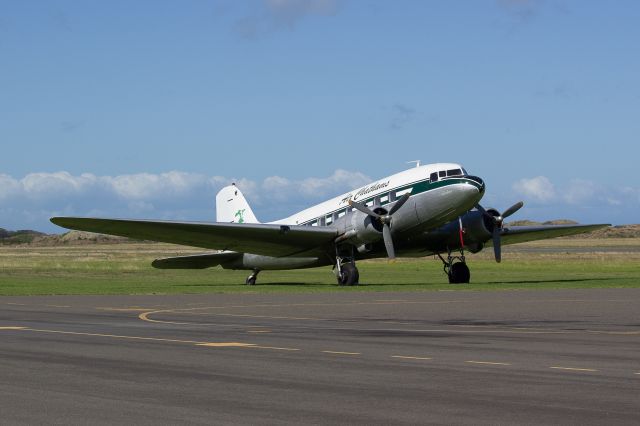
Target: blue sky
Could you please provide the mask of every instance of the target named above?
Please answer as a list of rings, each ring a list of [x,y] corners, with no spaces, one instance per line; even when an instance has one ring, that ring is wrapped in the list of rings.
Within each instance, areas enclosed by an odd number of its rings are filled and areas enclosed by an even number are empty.
[[[62,232],[46,219],[59,214],[213,221],[215,192],[230,181],[238,181],[260,220],[272,220],[367,182],[404,169],[408,160],[459,162],[486,181],[489,189],[482,204],[503,209],[522,198],[526,206],[513,219],[571,218],[583,222],[639,223],[640,186],[635,179],[640,138],[640,3],[634,1],[495,0],[442,1],[266,0],[244,1],[0,1],[0,227]]]

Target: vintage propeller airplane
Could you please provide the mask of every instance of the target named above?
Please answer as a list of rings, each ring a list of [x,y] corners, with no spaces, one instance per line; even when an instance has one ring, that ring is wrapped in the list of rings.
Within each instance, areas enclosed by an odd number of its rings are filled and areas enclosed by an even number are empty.
[[[216,196],[217,222],[189,222],[62,217],[50,218],[53,223],[66,228],[217,250],[193,255],[157,259],[152,264],[155,268],[176,269],[201,269],[220,265],[226,269],[252,270],[245,284],[254,285],[259,271],[306,268],[333,265],[339,285],[353,285],[359,283],[358,260],[385,257],[421,257],[436,254],[442,261],[450,283],[469,283],[470,273],[464,254],[466,249],[475,254],[487,246],[493,246],[496,261],[501,262],[501,245],[589,232],[610,225],[504,226],[504,220],[522,207],[524,203],[518,202],[501,213],[493,208],[485,209],[479,203],[485,192],[485,183],[480,177],[469,175],[460,164],[440,163],[415,167],[377,181],[309,208],[284,219],[265,224],[259,223],[240,190],[235,184],[223,188]]]

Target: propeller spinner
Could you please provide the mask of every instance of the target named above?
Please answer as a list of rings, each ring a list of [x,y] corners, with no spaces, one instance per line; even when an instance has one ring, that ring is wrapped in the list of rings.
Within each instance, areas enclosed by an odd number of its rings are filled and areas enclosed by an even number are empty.
[[[501,231],[503,228],[504,219],[516,213],[519,209],[523,207],[524,203],[521,201],[510,207],[501,214],[495,216],[491,214],[478,204],[476,207],[484,216],[491,220],[493,224],[492,235],[494,254],[496,262],[501,262]]]
[[[389,259],[395,259],[395,251],[391,234],[390,226],[392,215],[400,209],[408,200],[410,196],[409,194],[405,194],[399,198],[389,211],[385,214],[379,214],[371,210],[363,204],[350,200],[349,201],[350,206],[380,222],[383,227],[382,229],[383,239],[388,256]]]

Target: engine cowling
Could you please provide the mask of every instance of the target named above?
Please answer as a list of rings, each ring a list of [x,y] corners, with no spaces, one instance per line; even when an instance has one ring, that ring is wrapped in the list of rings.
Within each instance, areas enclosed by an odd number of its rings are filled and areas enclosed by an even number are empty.
[[[482,250],[485,242],[492,238],[492,233],[496,223],[476,209],[465,213],[461,218],[463,233],[464,248],[475,254]],[[459,233],[460,227],[459,221],[455,220],[445,225],[436,232],[446,235],[446,245],[451,249],[458,249],[461,245]],[[490,215],[496,217],[501,214],[496,210],[492,208],[486,210]]]
[[[354,211],[351,218],[351,229],[349,233],[353,235],[348,240],[356,246],[356,247],[363,246],[379,241],[383,238],[382,229],[383,231],[383,225],[377,219],[358,211]],[[386,214],[387,212],[384,208],[379,207],[373,210],[373,211],[379,214]]]

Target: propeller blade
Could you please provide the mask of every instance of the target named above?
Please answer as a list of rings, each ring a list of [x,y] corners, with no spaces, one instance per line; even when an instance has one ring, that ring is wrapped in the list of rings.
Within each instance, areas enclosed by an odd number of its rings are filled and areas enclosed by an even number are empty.
[[[494,217],[490,214],[479,204],[477,204],[476,207],[482,214],[492,219],[493,221]]]
[[[381,218],[382,216],[374,212],[364,205],[349,199],[348,203],[350,206],[360,211],[365,214],[378,218]]]
[[[388,256],[389,259],[391,260],[395,259],[395,252],[393,244],[393,242],[389,225],[385,223],[383,226],[383,236],[384,242]]]
[[[521,201],[512,206],[502,213],[502,218],[505,218],[512,215],[513,214],[523,207],[524,203]]]
[[[499,263],[501,262],[501,232],[500,228],[496,227],[495,227],[493,231],[493,236],[492,234],[493,240],[494,254],[496,262]]]
[[[388,215],[390,216],[392,215],[398,210],[409,200],[410,196],[408,193],[402,196],[397,200],[395,205],[389,210]]]

